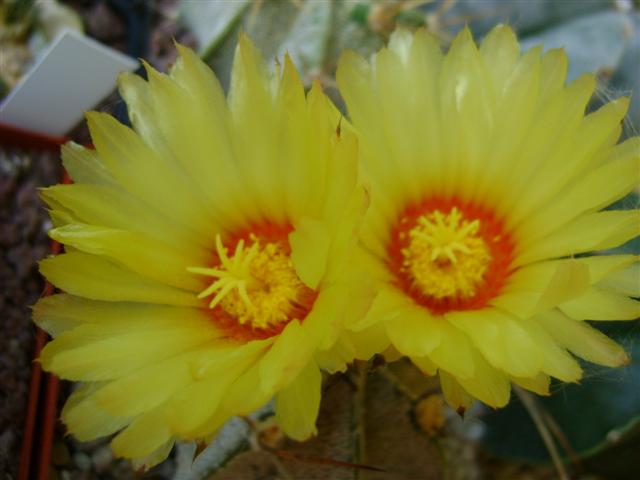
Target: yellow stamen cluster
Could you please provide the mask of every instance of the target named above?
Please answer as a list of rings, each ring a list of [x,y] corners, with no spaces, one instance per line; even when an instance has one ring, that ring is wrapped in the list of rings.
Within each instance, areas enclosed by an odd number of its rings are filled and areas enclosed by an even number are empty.
[[[478,219],[471,221],[465,220],[458,208],[453,208],[447,215],[437,210],[429,214],[419,217],[416,226],[409,231],[409,245],[401,251],[404,258],[402,270],[410,276],[415,287],[424,295],[438,299],[451,298],[471,298],[483,282],[484,275],[491,259],[489,249],[485,242],[478,234],[480,223]]]
[[[255,328],[268,328],[289,320],[291,311],[297,305],[300,292],[306,288],[295,272],[290,257],[285,251],[281,243],[271,242],[261,245],[257,237],[251,236],[252,245],[246,249],[244,240],[238,241],[234,254],[229,257],[227,248],[223,246],[220,235],[216,235],[216,248],[220,263],[216,268],[190,267],[189,272],[217,278],[213,283],[199,294],[197,298],[205,298],[214,295],[209,304],[210,309],[216,308],[218,305],[241,324],[249,324]]]

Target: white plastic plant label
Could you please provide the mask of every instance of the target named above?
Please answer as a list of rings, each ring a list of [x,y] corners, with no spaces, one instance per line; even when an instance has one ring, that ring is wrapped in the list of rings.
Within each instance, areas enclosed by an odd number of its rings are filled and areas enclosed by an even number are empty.
[[[93,107],[113,90],[118,73],[135,70],[139,65],[138,61],[99,43],[77,32],[65,29],[52,43],[0,106],[0,122],[19,127],[31,131],[58,136],[63,135],[79,122],[85,111]]]

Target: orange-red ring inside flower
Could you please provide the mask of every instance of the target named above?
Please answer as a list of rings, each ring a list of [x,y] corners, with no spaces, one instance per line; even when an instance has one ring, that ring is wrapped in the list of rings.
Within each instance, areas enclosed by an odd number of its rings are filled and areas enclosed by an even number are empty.
[[[217,327],[224,332],[226,336],[245,342],[253,340],[265,339],[280,334],[289,322],[283,322],[268,328],[260,328],[238,322],[236,318],[224,310],[221,306],[217,305],[214,309],[206,308],[207,313]],[[288,236],[294,229],[290,224],[279,225],[271,222],[261,222],[253,225],[249,228],[231,234],[225,241],[225,245],[230,252],[234,251],[239,241],[243,240],[248,244],[253,243],[252,236],[256,236],[261,243],[280,243],[286,254],[291,255],[291,248],[289,243]],[[317,291],[305,286],[300,295],[299,301],[291,308],[289,319],[297,319],[302,322],[309,314],[318,295]],[[211,266],[220,265],[220,259],[213,250]],[[211,299],[213,295],[207,299]]]
[[[511,265],[514,257],[514,245],[512,237],[506,229],[503,222],[490,207],[476,203],[463,201],[456,197],[445,197],[433,196],[415,204],[410,205],[402,212],[392,230],[387,250],[388,255],[387,264],[390,271],[394,273],[397,286],[410,296],[415,302],[427,308],[434,314],[442,314],[451,311],[473,310],[482,308],[500,293],[513,269]],[[473,296],[466,298],[435,298],[426,295],[415,286],[412,278],[403,271],[404,256],[402,250],[408,247],[409,239],[408,232],[415,227],[420,217],[435,211],[439,211],[445,214],[451,211],[454,207],[460,211],[465,219],[472,221],[477,219],[481,222],[478,234],[489,248],[491,259],[484,276],[484,283],[480,285]]]

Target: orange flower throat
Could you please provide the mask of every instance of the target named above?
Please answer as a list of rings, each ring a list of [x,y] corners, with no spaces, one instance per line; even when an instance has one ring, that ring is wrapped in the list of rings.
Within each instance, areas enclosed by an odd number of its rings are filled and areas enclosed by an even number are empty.
[[[295,319],[303,320],[309,313],[317,295],[315,291],[305,285],[298,276],[291,261],[288,234],[292,228],[279,228],[269,225],[255,228],[233,238],[224,246],[220,235],[216,235],[216,249],[213,267],[209,268],[192,267],[189,271],[215,279],[197,297],[208,299],[210,313],[216,324],[231,336],[244,340],[266,338],[280,333],[289,321]]]
[[[428,308],[432,313],[439,314],[454,310],[468,310],[482,308],[501,291],[510,272],[513,255],[513,243],[502,223],[491,210],[479,205],[461,202],[456,199],[431,198],[406,209],[393,229],[388,251],[390,269],[395,274],[398,285],[419,304]]]

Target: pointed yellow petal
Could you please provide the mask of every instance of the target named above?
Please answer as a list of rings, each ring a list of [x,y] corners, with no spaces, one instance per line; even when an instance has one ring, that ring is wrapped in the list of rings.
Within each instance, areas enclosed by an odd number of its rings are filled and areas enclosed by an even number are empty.
[[[69,432],[75,436],[79,441],[89,441],[101,437],[115,433],[130,423],[131,419],[126,417],[115,417],[109,414],[97,404],[94,393],[103,385],[100,383],[88,383],[82,385],[71,394],[61,412],[61,417]]]
[[[551,96],[556,94],[564,85],[568,69],[568,60],[565,51],[560,48],[552,49],[546,52],[542,59],[542,66],[540,92],[540,102],[544,104]]]
[[[185,179],[184,173],[176,166],[162,159],[151,149],[131,130],[124,126],[108,115],[95,112],[88,112],[87,119],[92,139],[101,158],[115,179],[132,194],[143,200],[156,210],[170,217],[175,222],[183,225],[205,238],[210,238],[215,224],[201,200],[194,193],[194,189]],[[181,198],[178,203],[175,198]],[[171,196],[165,193],[172,192]]]
[[[474,351],[474,372],[473,376],[465,378],[456,378],[462,387],[473,396],[488,405],[497,408],[505,406],[509,402],[511,389],[508,377],[503,373],[490,366],[481,356],[477,351]]]
[[[192,249],[200,251],[209,246],[207,241],[195,236],[187,228],[177,224],[160,213],[155,212],[142,202],[118,187],[108,187],[95,185],[76,184],[72,185],[58,185],[41,190],[41,195],[45,202],[53,207],[64,211],[71,215],[76,222],[85,223],[126,230],[141,232],[179,248]]]
[[[570,319],[558,311],[550,311],[536,317],[536,321],[560,344],[568,349],[573,353],[591,362],[612,367],[620,366],[629,362],[629,358],[622,347],[608,337],[586,323]]]
[[[441,369],[446,371],[455,376],[458,380],[462,378],[469,378],[473,376],[475,372],[474,354],[473,350],[474,348],[465,333],[450,324],[445,319],[442,323],[443,330],[441,343],[429,355],[431,360]]]
[[[325,273],[330,244],[330,239],[328,231],[323,223],[305,216],[297,222],[296,229],[289,236],[289,241],[292,250],[291,257],[292,262],[297,274],[304,283],[311,288],[315,289]]]
[[[392,320],[385,322],[386,330],[390,340],[397,350],[404,355],[412,357],[422,357],[428,355],[440,344],[442,337],[444,328],[442,324],[447,321],[440,317],[434,317],[424,308],[414,306],[400,310],[396,317]]]
[[[189,358],[195,356],[193,351],[188,353],[150,364],[133,373],[113,381],[104,386],[95,394],[96,402],[104,409],[111,414],[123,417],[131,417],[150,410],[161,404],[178,390],[185,387],[192,380],[188,363]]]
[[[267,403],[272,396],[271,394],[263,391],[260,382],[260,374],[259,363],[250,368],[236,379],[224,396],[222,409],[237,415],[246,415],[256,410]]]
[[[556,146],[534,176],[530,178],[517,204],[513,206],[514,211],[512,215],[513,219],[524,218],[540,206],[551,200],[573,179],[594,163],[595,156],[602,149],[612,146],[617,139],[621,122],[625,115],[628,108],[629,100],[622,98],[607,104],[584,118],[574,136],[569,136],[564,146]],[[545,188],[537,188],[542,184]]]
[[[592,287],[582,295],[568,302],[564,303],[559,306],[560,310],[569,317],[576,320],[601,320],[605,321],[622,320],[634,320],[640,317],[640,302],[631,298],[596,287]],[[640,277],[635,281],[640,283]]]
[[[56,372],[59,376],[73,380],[89,380],[94,381],[114,379],[151,363],[159,361],[206,343],[220,336],[220,332],[212,326],[206,315],[198,314],[189,316],[189,310],[185,309],[181,312],[168,313],[164,316],[159,316],[149,321],[136,322],[134,317],[129,323],[111,324],[85,324],[60,335],[43,349],[40,359],[44,369]]]
[[[560,262],[554,274],[546,287],[542,292],[534,310],[537,312],[552,308],[557,305],[564,302],[568,299],[572,299],[581,295],[588,287],[590,280],[588,266],[582,263],[569,260],[565,262]]]
[[[496,25],[483,40],[480,47],[480,53],[486,65],[489,72],[496,95],[501,95],[506,81],[509,77],[520,55],[520,48],[515,34],[509,26],[505,25]]]
[[[111,447],[117,456],[128,458],[144,457],[151,454],[167,443],[170,439],[171,435],[162,411],[163,410],[157,409],[139,417],[135,420],[124,430],[115,437],[111,443]]]
[[[525,222],[520,233],[530,244],[550,233],[581,214],[596,211],[610,204],[626,195],[638,184],[638,173],[640,169],[640,152],[633,157],[626,158],[607,163],[589,173],[575,183],[548,206],[537,212]]]
[[[449,374],[445,370],[440,373],[441,388],[446,401],[453,409],[461,413],[469,409],[473,403],[474,398],[466,392],[464,388],[459,384],[455,377]]]
[[[64,167],[74,181],[74,182],[109,186],[113,186],[115,181],[95,151],[83,147],[73,142],[69,142],[61,147],[61,154]]]
[[[577,254],[589,251],[616,247],[640,234],[640,221],[639,210],[629,210],[619,211],[611,210],[581,216],[554,233],[540,240],[536,244],[528,246],[513,262],[517,267],[539,260]]]
[[[200,302],[194,293],[160,284],[116,265],[98,256],[74,252],[45,259],[40,262],[40,271],[49,280],[58,287],[72,294],[96,300],[150,302],[170,305],[199,306]]]
[[[315,424],[319,409],[321,393],[321,373],[315,362],[310,362],[299,374],[297,378],[276,396],[276,418],[279,425],[286,434],[295,440],[302,441],[317,433]]]
[[[542,354],[526,327],[526,323],[519,322],[514,318],[496,309],[484,309],[479,311],[459,312],[453,312],[446,314],[446,319],[469,336],[476,347],[493,367],[514,376],[530,377],[535,375],[542,369],[543,361]]]
[[[260,365],[260,376],[261,386],[264,391],[272,394],[290,383],[305,367],[309,361],[313,352],[312,339],[308,338],[305,329],[295,320],[290,322],[280,334],[271,348],[262,359]]]
[[[121,230],[76,223],[54,229],[49,232],[50,237],[66,245],[72,246],[83,252],[106,257],[129,270],[156,281],[179,288],[196,292],[201,291],[202,285],[200,280],[187,272],[187,266],[206,263],[208,256],[192,251],[179,250],[143,234]]]
[[[533,392],[539,395],[546,396],[550,395],[549,389],[550,381],[549,376],[542,373],[540,373],[533,377],[511,377],[512,381],[521,387]]]
[[[360,321],[350,323],[350,328],[356,331],[366,328],[379,322],[383,322],[392,321],[397,318],[402,311],[413,306],[412,301],[402,292],[395,287],[385,286],[380,286],[374,299],[371,307],[364,318]]]
[[[503,309],[521,318],[529,318],[535,313],[555,306],[580,295],[588,288],[590,281],[590,272],[587,264],[578,260],[570,259],[557,261],[542,262],[519,269],[511,275],[504,289],[490,304]]]
[[[624,295],[634,297],[640,297],[640,263],[638,257],[633,257],[633,263],[619,270],[608,275],[598,283],[598,286],[611,291]]]

